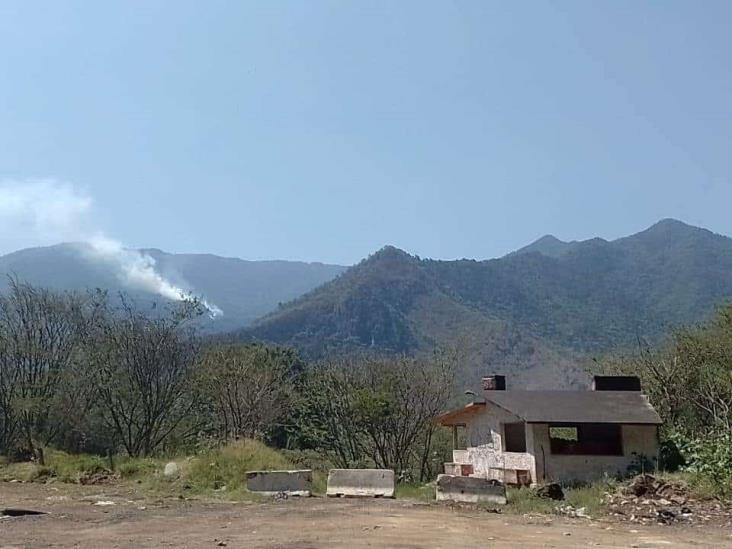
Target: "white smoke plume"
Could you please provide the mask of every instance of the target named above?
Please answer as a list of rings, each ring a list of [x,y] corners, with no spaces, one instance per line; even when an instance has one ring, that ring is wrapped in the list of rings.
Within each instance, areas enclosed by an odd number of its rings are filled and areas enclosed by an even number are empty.
[[[154,293],[172,300],[182,300],[197,297],[193,294],[175,285],[156,271],[154,258],[137,250],[126,248],[119,242],[107,236],[97,227],[93,217],[93,200],[88,194],[68,184],[49,179],[17,181],[0,181],[0,254],[25,247],[54,244],[64,241],[82,242],[88,245],[90,259],[103,261],[112,266],[121,282],[129,287]],[[217,306],[198,297],[212,319],[224,312]]]

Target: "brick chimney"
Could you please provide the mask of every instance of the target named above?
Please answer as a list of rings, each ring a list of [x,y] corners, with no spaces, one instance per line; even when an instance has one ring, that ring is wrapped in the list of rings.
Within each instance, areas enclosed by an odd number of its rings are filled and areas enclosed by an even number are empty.
[[[492,375],[488,376],[482,377],[481,382],[482,389],[485,391],[498,391],[496,390],[505,391],[506,389],[505,376],[501,375]]]
[[[641,392],[641,386],[640,379],[636,376],[594,376],[591,389],[594,391],[624,391]]]

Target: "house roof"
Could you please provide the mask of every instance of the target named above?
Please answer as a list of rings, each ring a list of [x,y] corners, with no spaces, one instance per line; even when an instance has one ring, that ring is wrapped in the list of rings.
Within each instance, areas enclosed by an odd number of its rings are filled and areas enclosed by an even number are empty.
[[[465,425],[466,419],[476,413],[477,411],[485,409],[485,402],[472,402],[461,408],[447,412],[435,418],[435,422],[445,426],[461,426]]]
[[[642,393],[630,391],[530,391],[484,391],[486,400],[521,418],[528,423],[604,423],[627,424],[661,424],[662,420]]]

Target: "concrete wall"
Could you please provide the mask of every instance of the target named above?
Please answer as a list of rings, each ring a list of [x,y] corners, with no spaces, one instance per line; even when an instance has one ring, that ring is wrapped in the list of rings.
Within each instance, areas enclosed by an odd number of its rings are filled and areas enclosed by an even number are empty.
[[[640,454],[652,459],[657,456],[658,447],[656,426],[650,425],[622,425],[623,456],[591,456],[569,455],[553,455],[550,448],[549,429],[548,424],[532,424],[531,448],[526,448],[535,453],[537,477],[539,482],[550,481],[589,481],[600,478],[606,475],[613,476],[626,473],[628,467],[635,459],[633,453]]]
[[[285,493],[289,495],[310,496],[312,484],[312,470],[282,470],[280,471],[251,471],[246,473],[247,485],[247,489],[252,492],[256,492],[265,495],[274,495],[280,493]]]
[[[505,474],[504,470],[528,470],[533,480],[536,476],[534,457],[529,451],[528,440],[526,453],[504,452],[503,429],[502,424],[520,422],[519,418],[488,402],[484,411],[474,416],[466,426],[467,437],[470,445],[466,450],[453,450],[453,462],[458,463],[467,463],[473,465],[474,472],[472,476],[489,479],[495,479],[504,482],[516,482],[515,474],[511,473]],[[530,425],[527,425],[527,440],[529,431]]]
[[[489,503],[506,504],[506,491],[505,486],[492,484],[489,480],[481,478],[472,478],[459,476],[443,475],[439,475],[436,484],[436,501],[443,501],[449,500],[458,502],[479,503]]]
[[[453,450],[453,462],[457,464],[472,464],[474,471],[472,476],[509,482],[516,482],[513,474],[504,475],[500,470],[529,470],[532,483],[551,481],[587,481],[600,478],[606,475],[613,476],[624,473],[635,458],[634,452],[652,458],[657,457],[657,426],[639,425],[622,425],[623,456],[590,456],[552,455],[549,439],[549,428],[547,424],[526,424],[526,453],[511,453],[503,451],[503,424],[519,421],[517,417],[488,402],[485,410],[473,416],[466,426],[469,445],[465,450]]]
[[[383,469],[330,469],[327,484],[327,496],[336,497],[383,497],[390,498],[394,497],[395,485],[395,471]]]

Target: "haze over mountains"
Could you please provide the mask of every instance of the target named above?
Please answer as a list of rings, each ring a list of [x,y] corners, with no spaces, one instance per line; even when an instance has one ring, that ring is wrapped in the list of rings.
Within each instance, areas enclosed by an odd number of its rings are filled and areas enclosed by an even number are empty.
[[[202,296],[222,309],[225,313],[205,327],[218,332],[240,328],[276,308],[280,302],[287,302],[324,283],[345,270],[344,266],[288,261],[249,261],[206,254],[171,254],[155,249],[141,250],[155,260],[155,270],[174,284]],[[30,248],[0,256],[0,274],[15,274],[21,279],[37,285],[60,289],[103,288],[113,292],[124,291],[141,301],[163,301],[161,297],[126,285],[113,265],[95,259],[95,255],[86,253],[87,244],[67,243],[48,247]],[[0,287],[6,283],[6,276],[2,276]]]
[[[317,358],[330,353],[368,349],[413,353],[451,345],[463,352],[460,375],[463,380],[474,380],[487,371],[505,372],[516,386],[564,386],[581,381],[587,357],[638,344],[638,340],[657,341],[675,327],[703,320],[721,303],[732,299],[732,239],[673,220],[663,220],[643,232],[613,241],[599,239],[565,242],[548,235],[502,258],[481,261],[471,260],[445,261],[421,259],[389,245],[353,267],[282,261],[247,261],[204,254],[169,254],[156,249],[142,251],[156,261],[156,270],[175,284],[195,292],[222,308],[225,314],[209,325],[215,331],[232,331],[232,339],[243,341],[262,340],[298,348],[306,357]],[[128,290],[109,266],[90,259],[76,243],[28,249],[0,257],[0,273],[13,273],[34,284],[63,289],[93,287]],[[143,299],[162,299],[133,289],[132,294]]]

